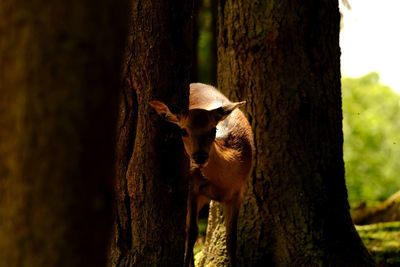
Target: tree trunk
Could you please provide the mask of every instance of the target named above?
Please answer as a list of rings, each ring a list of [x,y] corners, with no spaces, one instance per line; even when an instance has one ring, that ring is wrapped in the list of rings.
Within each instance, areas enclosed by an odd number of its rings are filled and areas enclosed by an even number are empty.
[[[255,133],[256,154],[253,174],[248,184],[246,199],[241,211],[238,233],[238,266],[374,266],[373,261],[361,241],[351,221],[344,176],[340,75],[339,14],[337,1],[308,1],[302,2],[284,1],[226,1],[219,2],[218,85],[233,100],[247,100],[247,112]],[[215,242],[225,237],[219,205],[213,203],[211,210],[206,244],[199,261],[201,267],[212,263],[218,266],[227,266],[221,263],[226,253],[223,242]]]
[[[0,5],[0,87],[1,91],[0,106],[0,265],[9,267],[26,266],[105,266],[108,243],[112,227],[112,181],[114,144],[119,76],[127,19],[127,2],[121,1],[117,4],[111,1],[71,1],[64,5],[59,2],[45,1],[33,1],[17,2],[10,0],[1,0]]]
[[[117,175],[116,192],[116,204],[117,208],[115,238],[112,249],[111,266],[182,266],[184,254],[186,204],[188,185],[188,162],[185,156],[178,127],[162,120],[149,106],[148,101],[157,99],[163,101],[171,107],[175,107],[174,112],[184,111],[188,109],[191,52],[192,46],[192,23],[191,13],[194,4],[190,1],[138,1],[133,4],[129,40],[127,48],[126,63],[123,75],[124,87],[120,107],[116,170]]]

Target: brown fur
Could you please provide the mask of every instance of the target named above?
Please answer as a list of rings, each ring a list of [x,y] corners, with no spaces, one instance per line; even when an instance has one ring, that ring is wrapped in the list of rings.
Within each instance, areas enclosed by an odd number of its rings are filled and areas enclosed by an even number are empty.
[[[191,174],[193,181],[188,200],[187,235],[185,259],[184,267],[193,266],[193,247],[196,240],[198,231],[197,220],[200,209],[210,200],[215,200],[225,204],[225,220],[227,236],[227,249],[232,267],[236,267],[236,255],[237,221],[246,181],[250,174],[252,166],[252,156],[254,149],[252,130],[244,114],[237,108],[245,102],[233,103],[215,88],[211,86],[199,83],[190,84],[189,113],[176,115],[170,112],[166,105],[158,101],[151,101],[150,105],[161,115],[171,122],[177,124],[183,131],[182,139],[187,153],[191,159]],[[198,154],[209,156],[205,161],[199,163]]]

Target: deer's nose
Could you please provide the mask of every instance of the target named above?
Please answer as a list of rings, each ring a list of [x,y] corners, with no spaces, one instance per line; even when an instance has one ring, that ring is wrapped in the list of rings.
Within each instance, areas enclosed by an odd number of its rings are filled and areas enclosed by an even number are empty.
[[[206,162],[208,158],[208,154],[204,152],[197,152],[193,154],[192,157],[196,164],[202,165],[202,164],[206,163]]]

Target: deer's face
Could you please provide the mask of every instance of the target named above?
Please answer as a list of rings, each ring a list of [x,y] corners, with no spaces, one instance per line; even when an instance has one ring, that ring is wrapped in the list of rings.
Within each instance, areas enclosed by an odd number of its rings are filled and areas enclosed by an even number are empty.
[[[216,126],[219,121],[213,113],[214,112],[210,111],[199,109],[189,110],[188,115],[182,116],[179,122],[179,126],[181,129],[181,134],[185,149],[190,158],[193,163],[199,167],[205,166],[208,161],[211,148],[215,139],[216,133]]]
[[[181,130],[181,134],[185,149],[191,160],[197,167],[203,167],[207,165],[209,157],[216,135],[217,128],[216,127],[219,122],[224,119],[236,108],[244,104],[246,102],[229,103],[218,108],[209,111],[202,109],[191,109],[185,114],[176,115],[170,112],[167,106],[163,103],[159,101],[151,101],[150,104],[157,112],[167,120],[178,125]]]

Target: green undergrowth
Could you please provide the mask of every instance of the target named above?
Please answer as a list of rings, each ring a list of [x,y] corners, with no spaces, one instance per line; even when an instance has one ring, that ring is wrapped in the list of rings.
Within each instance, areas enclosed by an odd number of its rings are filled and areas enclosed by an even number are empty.
[[[378,267],[391,267],[400,266],[400,222],[389,222],[385,223],[378,223],[369,225],[361,226],[356,226],[358,232],[364,243],[376,262]]]
[[[207,227],[207,218],[201,218],[198,223],[199,231],[199,237],[195,244],[194,249],[194,255],[195,255],[200,252],[203,248],[204,246],[205,238]]]
[[[377,264],[378,267],[400,267],[400,222],[388,222],[384,223],[379,223],[361,226],[355,226],[361,238]],[[196,254],[200,252],[204,246],[205,233],[206,229],[206,220],[202,220],[199,225],[200,231],[200,237],[195,246],[194,251],[197,259],[201,254],[196,255]]]

